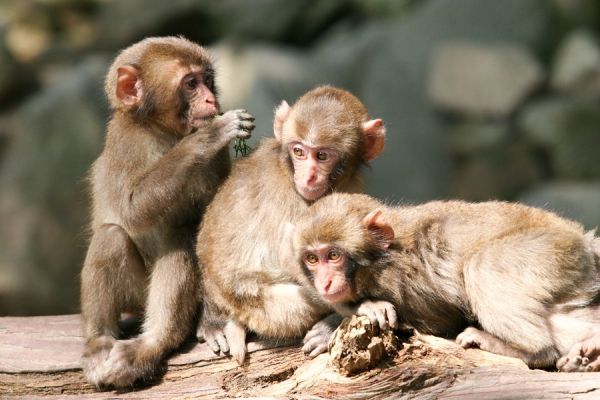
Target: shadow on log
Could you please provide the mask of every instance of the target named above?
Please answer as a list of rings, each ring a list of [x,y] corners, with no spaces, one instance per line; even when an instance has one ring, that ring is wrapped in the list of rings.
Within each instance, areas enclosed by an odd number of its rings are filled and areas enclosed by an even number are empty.
[[[190,344],[185,351],[170,358],[168,372],[156,385],[129,392],[97,392],[84,379],[78,364],[83,342],[79,330],[79,315],[45,317],[0,317],[0,398],[25,398],[49,397],[72,399],[130,398],[159,399],[210,399],[230,397],[376,399],[395,398],[420,399],[600,399],[600,373],[562,373],[530,370],[519,360],[500,356],[474,349],[464,350],[450,341],[432,336],[414,334],[404,341],[395,357],[383,362],[373,369],[347,378],[329,364],[329,355],[322,355],[312,360],[306,359],[299,346],[273,347],[273,343],[257,342],[249,344],[250,356],[243,368],[228,358],[214,355],[205,344]]]

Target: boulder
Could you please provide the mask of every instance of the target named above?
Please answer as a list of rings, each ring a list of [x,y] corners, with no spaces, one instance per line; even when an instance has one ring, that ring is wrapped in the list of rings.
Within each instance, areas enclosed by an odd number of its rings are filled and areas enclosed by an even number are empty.
[[[78,311],[78,274],[86,247],[85,229],[88,212],[85,178],[86,172],[101,149],[107,112],[103,99],[102,80],[108,65],[107,58],[91,57],[83,63],[64,74],[63,78],[22,105],[17,111],[14,138],[6,150],[0,175],[0,190],[3,194],[0,200],[0,254],[0,313],[10,312],[21,314]]]
[[[552,87],[559,91],[570,92],[576,92],[591,95],[596,97],[600,96],[600,46],[596,38],[590,32],[583,30],[576,30],[568,35],[558,49],[553,64],[551,78],[550,80]]]
[[[528,106],[518,118],[520,128],[526,136],[536,142],[546,146],[550,154],[551,163],[555,174],[559,177],[572,179],[600,177],[600,158],[597,151],[600,147],[600,115],[597,104],[594,100],[558,98],[540,100]]]
[[[468,116],[483,117],[504,117],[511,114],[522,101],[543,82],[544,74],[543,69],[526,48],[518,43],[508,44],[486,44],[464,40],[462,41],[449,41],[441,44],[433,53],[428,85],[428,91],[431,101],[439,108]]]

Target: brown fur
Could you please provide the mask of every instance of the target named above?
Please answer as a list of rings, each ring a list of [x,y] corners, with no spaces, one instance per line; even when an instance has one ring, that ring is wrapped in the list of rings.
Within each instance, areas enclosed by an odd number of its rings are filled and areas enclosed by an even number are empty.
[[[424,332],[452,337],[464,330],[456,340],[465,347],[476,346],[486,350],[520,358],[533,367],[550,367],[577,342],[597,336],[600,330],[600,311],[597,304],[600,282],[597,246],[600,240],[584,232],[581,225],[549,212],[519,204],[498,202],[468,203],[459,201],[433,202],[411,207],[388,207],[367,196],[336,194],[316,202],[298,227],[295,238],[296,257],[303,266],[303,254],[324,246],[339,249],[351,260],[346,266],[347,285],[351,285],[352,299],[332,305],[342,313],[354,312],[366,300],[383,300],[394,304],[399,319]],[[367,227],[362,219],[376,209],[381,210],[381,221]],[[385,231],[385,227],[393,228],[393,241],[386,243],[386,237],[377,234]],[[304,284],[312,286],[312,278],[302,266]]]
[[[84,334],[86,341],[82,362],[86,378],[97,386],[127,387],[139,380],[150,380],[161,370],[164,357],[180,345],[190,332],[197,308],[197,274],[194,247],[194,235],[204,209],[231,168],[227,145],[233,137],[248,137],[251,117],[239,111],[198,119],[205,109],[208,100],[196,92],[182,93],[180,82],[193,68],[204,77],[210,75],[203,84],[212,86],[212,67],[207,54],[200,46],[181,38],[166,37],[146,39],[122,51],[109,70],[106,80],[106,93],[114,112],[108,127],[104,150],[92,167],[90,175],[92,207],[92,237],[81,275],[81,304]],[[145,316],[142,331],[138,338],[126,341],[120,340],[119,320],[122,312],[130,312]]]
[[[197,252],[201,267],[204,291],[204,315],[200,332],[215,351],[229,351],[241,363],[245,356],[245,328],[266,336],[280,338],[301,337],[328,312],[328,308],[307,290],[300,286],[288,269],[292,266],[289,230],[289,223],[295,223],[310,203],[295,190],[293,164],[290,159],[287,144],[295,140],[311,140],[314,146],[327,146],[338,151],[341,163],[335,168],[339,174],[326,191],[358,192],[362,190],[362,181],[358,166],[368,161],[361,156],[365,148],[362,124],[369,119],[362,103],[348,92],[327,86],[314,89],[300,98],[289,111],[285,102],[278,108],[274,124],[276,139],[265,139],[251,156],[236,163],[229,178],[219,190],[214,201],[208,208],[199,233]],[[237,327],[238,332],[222,337],[227,321],[234,321],[228,326]],[[377,137],[383,149],[383,129]]]

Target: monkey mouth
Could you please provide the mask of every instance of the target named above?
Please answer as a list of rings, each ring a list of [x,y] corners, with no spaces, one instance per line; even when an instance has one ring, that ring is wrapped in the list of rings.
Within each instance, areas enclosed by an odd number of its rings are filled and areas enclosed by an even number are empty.
[[[327,189],[327,188],[324,184],[323,186],[307,187],[301,187],[299,191],[303,198],[310,201],[314,201],[323,196]]]
[[[349,298],[350,292],[348,287],[346,287],[334,292],[323,293],[321,294],[324,300],[325,300],[330,303],[339,303],[345,301]]]

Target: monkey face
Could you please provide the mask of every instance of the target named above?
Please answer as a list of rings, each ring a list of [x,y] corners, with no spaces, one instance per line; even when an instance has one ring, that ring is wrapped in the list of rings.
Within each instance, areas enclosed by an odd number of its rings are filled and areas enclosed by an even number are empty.
[[[306,200],[313,201],[325,195],[330,189],[331,176],[338,161],[338,155],[336,151],[332,149],[323,147],[312,147],[301,142],[293,142],[288,145],[289,156],[292,160],[294,181],[297,192]]]
[[[310,275],[314,286],[321,297],[328,302],[335,304],[351,300],[353,296],[353,291],[347,277],[349,260],[345,253],[335,247],[328,245],[322,245],[314,247],[307,247],[304,251],[302,258],[303,265]]]

